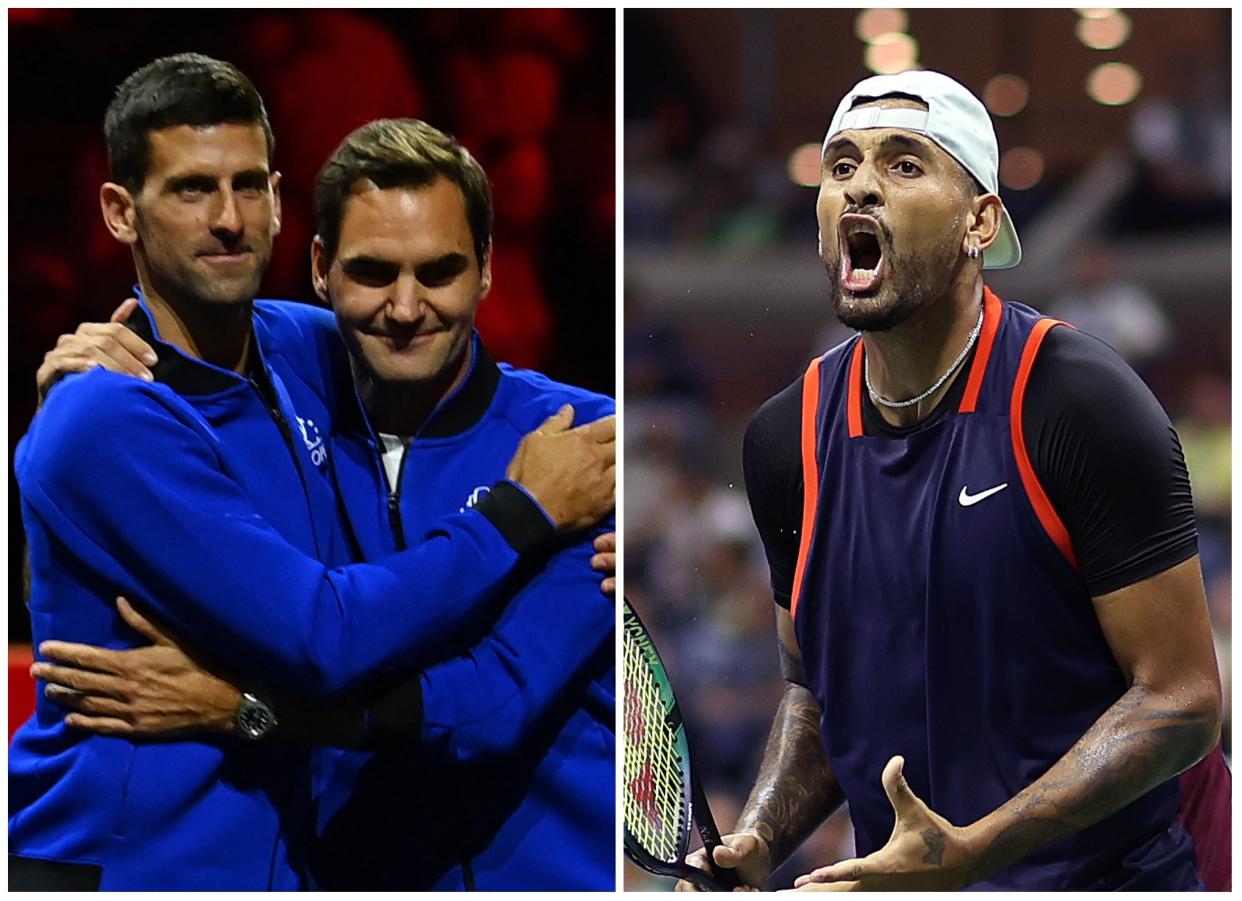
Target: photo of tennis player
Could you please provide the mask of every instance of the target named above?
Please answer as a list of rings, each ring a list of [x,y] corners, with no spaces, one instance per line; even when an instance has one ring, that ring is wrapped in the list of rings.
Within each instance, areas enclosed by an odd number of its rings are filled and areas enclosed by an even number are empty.
[[[696,772],[723,837],[711,860],[753,890],[1226,890],[1230,889],[1229,584],[1230,12],[1222,10],[867,10],[636,11],[625,16],[625,590],[655,640],[693,734]],[[650,812],[648,781],[622,785],[627,811]],[[626,889],[666,888],[670,882],[629,867]],[[702,849],[687,863],[708,870]]]
[[[12,192],[14,284],[40,303],[14,307],[14,391],[28,420],[15,429],[11,571],[26,581],[11,592],[10,639],[32,636],[34,652],[10,649],[9,888],[31,890],[606,890],[615,887],[615,446],[612,165],[613,31],[612,11],[131,13],[23,10],[9,19],[14,70],[55,75],[14,81],[10,156],[29,176]]]

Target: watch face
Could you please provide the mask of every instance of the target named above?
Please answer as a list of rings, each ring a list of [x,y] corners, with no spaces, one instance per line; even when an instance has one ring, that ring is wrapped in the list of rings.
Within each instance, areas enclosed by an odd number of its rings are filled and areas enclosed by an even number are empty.
[[[246,696],[236,716],[236,725],[238,733],[243,737],[251,739],[258,739],[263,737],[275,727],[275,718],[271,710],[263,703]]]

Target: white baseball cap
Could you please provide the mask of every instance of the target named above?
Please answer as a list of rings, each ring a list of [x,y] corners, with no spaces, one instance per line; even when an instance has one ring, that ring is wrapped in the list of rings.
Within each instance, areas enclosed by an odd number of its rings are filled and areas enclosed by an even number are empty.
[[[941,73],[925,70],[910,70],[898,74],[873,76],[859,82],[847,93],[838,106],[824,141],[825,149],[829,140],[842,131],[871,128],[895,128],[919,133],[936,143],[956,160],[990,193],[997,193],[999,152],[992,121],[982,102],[960,83]],[[1003,206],[1000,232],[983,256],[983,268],[1000,269],[1016,266],[1021,258],[1021,247],[1009,213]],[[870,107],[852,110],[855,103],[896,93],[917,98],[927,105],[927,110]]]

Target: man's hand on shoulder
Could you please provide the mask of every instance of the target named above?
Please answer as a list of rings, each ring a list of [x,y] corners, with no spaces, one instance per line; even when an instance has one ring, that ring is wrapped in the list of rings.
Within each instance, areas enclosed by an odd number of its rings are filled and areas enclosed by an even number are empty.
[[[533,497],[559,531],[576,531],[589,527],[604,518],[615,506],[616,418],[610,416],[573,429],[574,408],[567,404],[534,431],[524,436],[507,469],[506,477],[519,485]]]
[[[38,402],[42,403],[50,389],[66,375],[99,367],[151,381],[153,376],[149,368],[159,360],[150,345],[123,324],[138,307],[136,298],[128,298],[115,310],[107,323],[82,323],[73,334],[61,335],[53,349],[47,352],[36,374]]]

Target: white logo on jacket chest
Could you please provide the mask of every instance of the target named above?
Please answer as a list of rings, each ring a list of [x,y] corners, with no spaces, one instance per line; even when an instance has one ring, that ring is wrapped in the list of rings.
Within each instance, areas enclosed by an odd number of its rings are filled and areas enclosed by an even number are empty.
[[[959,504],[964,507],[968,507],[978,503],[987,498],[1001,491],[1007,487],[1007,482],[993,487],[972,495],[968,493],[968,486],[963,485],[958,497]]]
[[[327,461],[327,449],[318,428],[312,419],[304,419],[300,417],[296,417],[302,439],[314,465],[319,468]]]
[[[459,510],[460,514],[466,512],[466,510],[474,508],[480,500],[490,492],[490,486],[482,485],[475,488],[466,499],[465,503]]]

